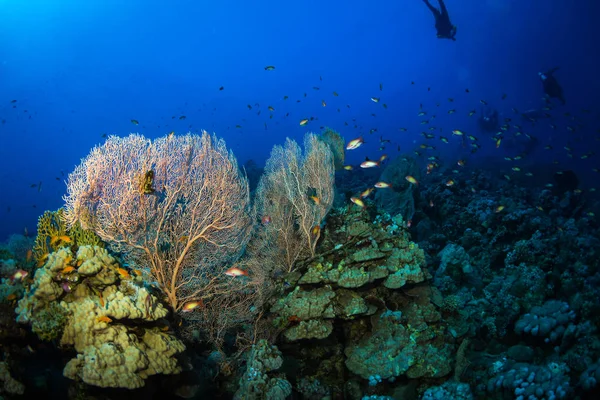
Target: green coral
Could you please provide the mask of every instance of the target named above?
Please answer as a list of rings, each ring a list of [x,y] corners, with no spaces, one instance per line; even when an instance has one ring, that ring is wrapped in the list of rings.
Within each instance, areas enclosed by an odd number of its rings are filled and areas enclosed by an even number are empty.
[[[58,249],[56,245],[52,240],[53,237],[65,236],[67,233],[67,229],[63,217],[63,209],[61,208],[56,211],[46,211],[39,217],[37,227],[37,235],[33,249],[33,253],[38,265],[42,263],[47,254]]]
[[[343,169],[344,164],[345,160],[344,139],[339,133],[329,127],[325,127],[323,131],[319,137],[319,139],[328,145],[333,154],[334,158],[334,166],[337,171]]]
[[[78,221],[69,231],[69,235],[77,246],[92,246],[105,247],[104,243],[101,239],[94,231],[90,230],[83,229]]]
[[[77,246],[83,246],[87,245],[104,247],[104,243],[93,231],[83,229],[79,223],[68,230],[64,218],[64,209],[60,208],[55,211],[46,211],[39,217],[37,227],[37,234],[33,249],[33,253],[38,266],[43,265],[48,254],[57,250],[67,244],[73,244]],[[68,237],[68,240],[61,240],[62,237]]]
[[[37,314],[37,318],[32,321],[32,331],[37,334],[40,339],[46,341],[52,341],[59,338],[62,334],[67,321],[67,312],[60,306],[56,302],[51,302],[48,307],[43,309]]]

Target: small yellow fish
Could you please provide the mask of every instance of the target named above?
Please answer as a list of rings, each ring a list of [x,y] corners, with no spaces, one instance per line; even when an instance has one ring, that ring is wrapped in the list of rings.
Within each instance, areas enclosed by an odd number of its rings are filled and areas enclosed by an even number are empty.
[[[314,236],[319,236],[320,232],[321,229],[319,225],[315,225],[311,230],[311,234]]]
[[[309,119],[302,119],[299,124],[301,126],[305,126],[309,121]]]
[[[352,171],[353,170],[353,166],[351,165],[345,165],[343,168],[348,171]]]
[[[413,176],[409,175],[408,175],[404,178],[410,183],[415,185],[419,185],[418,184],[417,178],[416,180]]]
[[[505,206],[503,205],[499,205],[497,208],[496,206],[495,213],[498,213],[502,211],[503,209],[504,211]]]
[[[68,266],[64,268],[61,271],[62,274],[67,274],[72,272],[76,270],[75,269],[73,266]]]
[[[361,198],[365,198],[369,196],[374,190],[374,189],[375,188],[371,187],[362,192],[360,195]]]
[[[355,197],[351,197],[350,199],[352,203],[353,203],[362,208],[366,207],[365,206],[364,202],[360,199]]]

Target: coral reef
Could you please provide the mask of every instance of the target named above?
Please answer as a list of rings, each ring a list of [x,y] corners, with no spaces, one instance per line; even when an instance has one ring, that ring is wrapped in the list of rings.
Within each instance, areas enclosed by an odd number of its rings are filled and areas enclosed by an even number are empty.
[[[283,359],[280,352],[275,345],[270,345],[266,340],[262,340],[253,346],[248,357],[247,368],[240,380],[238,389],[234,397],[235,400],[277,400],[284,399],[291,395],[292,391],[292,385],[286,380],[284,375],[276,372],[283,365]]]
[[[322,131],[320,135],[318,136],[320,140],[327,144],[331,151],[333,156],[335,170],[338,171],[343,169],[345,160],[345,142],[343,137],[336,131],[326,126]]]
[[[413,158],[399,157],[392,160],[385,168],[378,179],[391,185],[391,187],[385,190],[378,190],[375,196],[375,201],[380,208],[391,215],[401,214],[404,220],[412,220],[415,210],[415,198],[416,186],[410,183],[406,180],[406,176],[412,176],[418,180],[420,179],[420,174],[418,166],[416,162]]]
[[[4,393],[12,395],[20,395],[24,394],[25,388],[23,384],[16,380],[11,376],[9,368],[6,362],[0,360],[0,394]]]
[[[17,321],[30,324],[41,339],[48,340],[60,337],[60,345],[65,348],[74,348],[78,356],[68,362],[63,374],[70,379],[80,379],[87,384],[103,387],[121,387],[131,389],[141,387],[148,376],[156,374],[174,374],[180,372],[177,360],[174,356],[185,349],[184,345],[170,333],[165,320],[168,311],[140,281],[131,277],[105,249],[97,246],[80,246],[76,252],[69,247],[65,247],[49,255],[46,263],[36,271],[33,283],[17,306]]]

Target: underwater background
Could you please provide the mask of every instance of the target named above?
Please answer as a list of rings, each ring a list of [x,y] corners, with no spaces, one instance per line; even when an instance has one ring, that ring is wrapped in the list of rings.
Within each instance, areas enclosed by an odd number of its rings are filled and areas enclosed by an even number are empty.
[[[186,1],[0,1],[0,347],[0,394],[6,398],[387,399],[598,399],[600,373],[599,308],[600,288],[600,187],[599,36],[595,34],[600,4],[592,1],[446,0],[445,5],[455,31],[452,38],[436,37],[435,17],[424,0],[295,2]]]

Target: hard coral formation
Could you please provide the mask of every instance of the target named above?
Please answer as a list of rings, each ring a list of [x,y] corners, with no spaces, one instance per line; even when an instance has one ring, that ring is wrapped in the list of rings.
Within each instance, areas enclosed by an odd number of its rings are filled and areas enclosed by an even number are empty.
[[[88,384],[103,387],[120,387],[132,389],[144,386],[144,379],[155,374],[174,374],[180,372],[175,355],[183,351],[185,346],[171,334],[165,331],[157,321],[167,316],[168,310],[144,287],[139,285],[125,274],[117,261],[103,248],[96,246],[80,246],[75,254],[68,246],[50,255],[44,266],[36,271],[34,282],[17,306],[18,321],[33,324],[35,332],[43,339],[54,337],[59,329],[62,333],[60,344],[64,347],[73,347],[78,353],[76,357],[68,362],[63,374],[70,379],[80,379]],[[41,321],[49,315],[54,315],[47,323]],[[60,312],[50,312],[58,307]]]
[[[16,380],[11,376],[10,371],[6,362],[0,360],[0,393],[4,393],[14,395],[21,395],[24,393],[25,387],[22,383]]]
[[[247,368],[240,381],[240,386],[234,397],[235,400],[279,400],[284,399],[291,395],[292,391],[292,387],[283,374],[273,373],[282,366],[283,362],[282,354],[275,345],[271,345],[265,340],[261,340],[253,346],[248,357]]]
[[[352,246],[345,247],[322,260],[311,263],[297,281],[298,286],[285,297],[278,300],[271,311],[278,314],[278,326],[287,321],[292,323],[284,333],[284,337],[291,341],[313,338],[321,339],[328,336],[333,330],[331,319],[349,320],[361,315],[372,315],[377,307],[369,306],[364,299],[365,294],[360,292],[367,284],[376,284],[388,289],[398,289],[409,283],[414,284],[423,282],[428,276],[425,269],[423,251],[416,245],[409,241],[408,235],[397,226],[388,226],[387,223],[393,223],[391,219],[376,224],[364,224],[363,239]],[[341,236],[353,227],[341,226],[337,234]]]
[[[368,213],[337,209],[331,214],[323,234],[323,248],[329,249],[308,262],[305,267],[285,277],[290,289],[270,310],[277,316],[274,321],[277,327],[283,328],[283,337],[289,342],[312,338],[303,346],[309,346],[303,360],[307,365],[313,357],[318,366],[310,369],[311,376],[333,395],[337,392],[335,379],[347,380],[344,371],[348,370],[375,385],[383,380],[393,380],[402,375],[411,379],[444,377],[452,371],[452,343],[446,343],[441,315],[432,303],[435,293],[429,289],[426,280],[431,278],[426,269],[423,251],[410,240],[401,216],[381,215],[371,222]]]

